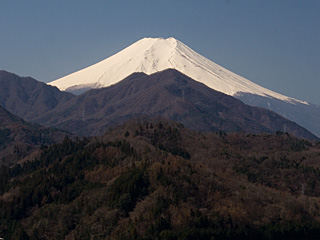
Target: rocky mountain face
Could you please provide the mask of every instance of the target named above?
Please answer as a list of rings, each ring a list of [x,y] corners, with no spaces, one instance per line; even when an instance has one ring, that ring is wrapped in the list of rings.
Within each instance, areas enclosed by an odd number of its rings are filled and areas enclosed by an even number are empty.
[[[91,90],[79,96],[75,97],[66,103],[59,106],[53,110],[36,119],[37,122],[49,126],[53,126],[67,130],[82,135],[95,135],[102,134],[108,127],[132,118],[145,116],[149,117],[162,116],[183,123],[186,127],[200,131],[217,131],[263,133],[274,133],[277,131],[287,131],[297,136],[312,139],[316,139],[316,137],[305,129],[273,112],[261,108],[251,107],[232,97],[220,92],[218,92],[200,83],[173,69],[169,69],[151,75],[147,75],[143,73],[136,73],[116,84],[106,88]]]
[[[74,95],[70,93],[58,91],[60,90],[55,87],[53,87],[29,77],[20,77],[12,73],[4,71],[0,71],[0,105],[7,109],[12,113],[26,120],[26,121],[30,121],[56,107],[60,104],[66,102],[74,97]]]

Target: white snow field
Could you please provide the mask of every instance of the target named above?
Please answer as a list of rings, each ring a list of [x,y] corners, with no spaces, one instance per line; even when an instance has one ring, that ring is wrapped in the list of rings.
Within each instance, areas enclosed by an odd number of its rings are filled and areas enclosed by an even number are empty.
[[[150,74],[171,68],[177,70],[193,79],[202,83],[211,88],[229,95],[236,95],[242,93],[249,93],[267,97],[271,97],[294,104],[299,103],[309,104],[307,102],[288,97],[270,90],[262,87],[228,70],[199,54],[181,42],[172,37],[167,39],[161,38],[144,38],[136,42],[112,56],[100,62],[49,83],[50,85],[55,86],[64,91],[71,91],[83,89],[98,88],[106,87],[116,83],[135,72],[141,72]]]

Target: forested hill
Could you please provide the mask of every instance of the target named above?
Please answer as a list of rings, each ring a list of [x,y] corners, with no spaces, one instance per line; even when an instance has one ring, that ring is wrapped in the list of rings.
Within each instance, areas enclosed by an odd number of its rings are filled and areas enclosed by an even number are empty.
[[[61,130],[50,128],[43,127],[39,125],[26,122],[22,119],[12,114],[0,105],[0,165],[3,164],[8,166],[13,164],[20,160],[34,152],[38,149],[44,144],[50,144],[62,141],[67,132]]]
[[[188,130],[180,124],[163,120],[133,121],[109,131],[102,137],[86,138],[71,141],[67,136],[62,143],[43,147],[38,158],[24,164],[9,168],[2,166],[0,170],[0,237],[7,239],[178,239],[315,239],[320,235],[320,183],[320,147],[319,142],[308,142],[280,132],[274,135],[227,134],[223,132],[211,133],[201,133]]]

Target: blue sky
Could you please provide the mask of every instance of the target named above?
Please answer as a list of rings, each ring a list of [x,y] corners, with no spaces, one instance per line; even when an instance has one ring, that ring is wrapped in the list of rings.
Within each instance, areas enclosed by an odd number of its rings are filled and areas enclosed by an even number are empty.
[[[202,55],[236,73],[258,84],[283,94],[320,105],[320,0],[172,0],[125,0],[111,1],[95,0],[61,0],[0,0],[0,69],[9,71],[22,76],[31,76],[40,81],[48,82],[93,64],[106,58],[144,37],[175,37]]]

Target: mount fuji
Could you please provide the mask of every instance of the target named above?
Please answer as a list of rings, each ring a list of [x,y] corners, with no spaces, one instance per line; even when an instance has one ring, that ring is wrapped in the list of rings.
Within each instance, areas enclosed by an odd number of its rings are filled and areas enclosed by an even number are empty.
[[[136,42],[112,56],[100,62],[49,83],[49,85],[56,86],[61,90],[79,94],[93,88],[101,88],[113,85],[121,81],[128,76],[135,72],[141,72],[149,75],[158,72],[168,69],[174,69],[186,75],[196,81],[200,82],[213,89],[235,97],[252,106],[260,106],[274,111],[291,120],[296,122],[320,137],[320,110],[319,106],[300,100],[280,94],[260,86],[230,71],[208,59],[194,51],[183,43],[171,37],[166,39],[162,38],[144,38]]]
[[[51,85],[58,87],[60,90],[73,92],[79,90],[107,87],[116,83],[135,72],[141,72],[149,75],[170,68],[175,69],[195,80],[200,82],[215,90],[222,92],[229,95],[234,95],[241,92],[245,93],[249,93],[261,96],[269,96],[290,102],[298,102],[307,104],[306,102],[300,101],[269,90],[258,85],[222,67],[199,54],[181,42],[172,37],[167,39],[161,38],[145,38],[140,40],[114,55],[98,63],[49,83]]]

